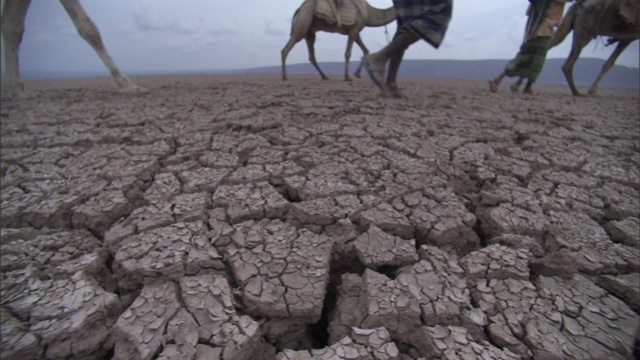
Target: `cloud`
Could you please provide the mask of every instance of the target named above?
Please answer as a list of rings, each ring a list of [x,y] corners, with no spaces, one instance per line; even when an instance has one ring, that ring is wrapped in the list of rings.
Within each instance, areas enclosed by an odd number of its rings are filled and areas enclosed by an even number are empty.
[[[264,23],[264,34],[267,35],[272,36],[283,37],[287,35],[287,32],[283,30],[279,29],[275,27],[274,26],[272,21],[268,19],[263,19]]]
[[[145,9],[142,11],[138,10],[133,12],[134,20],[134,29],[141,31],[162,31],[180,34],[186,34],[188,35],[198,33],[202,28],[202,19],[186,21],[171,17],[167,17],[149,10],[150,9]]]
[[[476,42],[481,41],[482,37],[480,35],[476,34],[470,34],[464,37],[464,41],[473,43]]]
[[[224,36],[235,35],[239,33],[238,31],[225,28],[211,28],[206,30],[206,33],[210,35],[217,36]]]

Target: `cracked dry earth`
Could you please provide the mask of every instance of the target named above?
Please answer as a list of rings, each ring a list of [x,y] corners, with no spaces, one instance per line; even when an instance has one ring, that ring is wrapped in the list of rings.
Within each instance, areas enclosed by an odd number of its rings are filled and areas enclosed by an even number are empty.
[[[380,98],[366,80],[323,82],[301,75],[283,83],[276,75],[206,75],[140,78],[136,81],[152,91],[136,98],[116,93],[110,79],[28,82],[32,97],[3,100],[1,112],[1,359],[298,359],[632,359],[640,321],[640,105],[637,91],[604,91],[601,97],[573,98],[564,87],[539,87],[537,95],[490,94],[482,83],[426,80],[404,80],[409,99]]]

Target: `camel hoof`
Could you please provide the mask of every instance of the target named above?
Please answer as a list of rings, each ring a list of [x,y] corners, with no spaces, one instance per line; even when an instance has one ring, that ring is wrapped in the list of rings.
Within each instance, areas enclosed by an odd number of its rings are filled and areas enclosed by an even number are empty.
[[[22,84],[16,85],[8,85],[2,87],[2,97],[6,99],[21,99],[29,98],[33,95],[30,91],[26,90]]]
[[[134,95],[145,94],[149,93],[149,89],[136,85],[132,85],[134,86],[129,86],[119,89],[119,93],[130,95]]]

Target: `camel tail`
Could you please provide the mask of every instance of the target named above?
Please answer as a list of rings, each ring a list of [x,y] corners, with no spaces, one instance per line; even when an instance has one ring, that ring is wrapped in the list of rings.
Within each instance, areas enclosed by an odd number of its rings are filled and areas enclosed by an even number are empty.
[[[559,27],[554,34],[550,44],[549,49],[563,42],[569,33],[573,30],[575,17],[577,12],[578,2],[570,7],[568,11],[564,17]]]

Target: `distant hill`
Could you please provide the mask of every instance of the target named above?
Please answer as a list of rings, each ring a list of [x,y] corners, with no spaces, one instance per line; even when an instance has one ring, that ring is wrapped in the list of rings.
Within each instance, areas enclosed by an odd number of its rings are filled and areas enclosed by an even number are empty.
[[[509,60],[404,60],[399,71],[399,76],[428,78],[474,80],[487,80],[495,77],[501,73]],[[607,74],[601,82],[599,87],[607,88],[640,89],[640,69],[615,65]],[[577,86],[583,87],[590,86],[600,72],[605,61],[600,59],[590,58],[580,58],[574,67],[574,79]],[[561,69],[566,59],[548,59],[536,83],[551,85],[566,85],[566,81]],[[317,73],[310,63],[287,65],[287,73],[292,74],[302,74]],[[344,70],[344,62],[326,62],[318,64],[326,74],[342,74]],[[239,70],[233,72],[267,73],[279,73],[282,69],[278,66]],[[359,62],[352,62],[350,68],[353,73],[357,67]]]
[[[400,69],[399,75],[405,77],[472,80],[485,81],[498,75],[504,68],[508,60],[404,60]],[[616,65],[608,73],[600,84],[601,88],[640,89],[640,69]],[[603,66],[604,60],[592,58],[580,58],[574,68],[574,76],[576,85],[583,88],[591,85]],[[566,85],[566,81],[561,70],[562,65],[566,59],[548,59],[537,83],[551,85]],[[162,74],[231,73],[273,73],[280,74],[282,68],[278,65],[274,66],[226,71],[206,70],[174,72],[129,72],[129,76],[138,76]],[[106,70],[97,72],[37,72],[23,71],[22,76],[27,79],[32,78],[69,78],[110,76]],[[312,74],[317,73],[310,63],[287,64],[287,70],[289,74]],[[319,64],[326,74],[332,74],[334,78],[343,74],[344,62],[324,62]],[[352,73],[357,67],[359,62],[353,61],[350,67]]]

